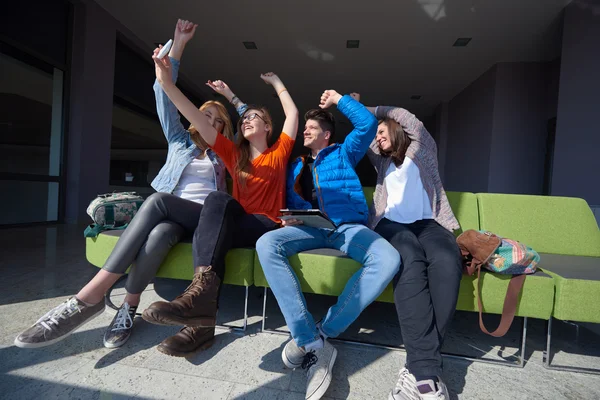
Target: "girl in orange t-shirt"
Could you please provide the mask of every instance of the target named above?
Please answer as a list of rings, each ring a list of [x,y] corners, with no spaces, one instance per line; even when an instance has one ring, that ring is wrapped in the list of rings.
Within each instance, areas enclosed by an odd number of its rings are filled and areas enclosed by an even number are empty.
[[[280,137],[270,148],[267,143],[273,133],[272,120],[266,108],[251,106],[240,116],[236,144],[219,134],[208,121],[174,84],[171,77],[171,65],[168,58],[159,59],[157,48],[153,56],[156,66],[156,77],[164,91],[182,114],[191,122],[202,137],[218,156],[222,159],[233,179],[233,196],[220,192],[212,192],[205,200],[198,225],[193,237],[194,279],[186,291],[172,302],[156,302],[143,312],[144,319],[149,322],[164,325],[186,325],[178,334],[163,341],[158,347],[159,351],[173,356],[186,356],[202,348],[210,346],[213,342],[219,289],[224,277],[224,262],[226,253],[232,248],[253,247],[260,236],[280,226],[277,215],[285,203],[285,184],[287,164],[293,147],[298,127],[298,111],[289,93],[279,78],[273,73],[262,74],[261,79],[274,88],[281,102],[286,117]],[[226,88],[223,82],[208,83],[218,93]]]

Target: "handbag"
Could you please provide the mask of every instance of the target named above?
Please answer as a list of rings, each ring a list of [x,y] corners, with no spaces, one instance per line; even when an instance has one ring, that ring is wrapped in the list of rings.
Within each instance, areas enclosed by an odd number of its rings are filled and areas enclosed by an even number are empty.
[[[85,237],[96,237],[101,231],[112,229],[125,229],[144,201],[145,200],[134,192],[121,192],[117,193],[110,193],[99,195],[90,203],[86,211],[94,222],[85,229],[84,234]]]
[[[512,324],[518,302],[518,298],[524,284],[526,275],[535,273],[540,257],[538,253],[530,247],[517,241],[500,237],[488,231],[467,230],[457,237],[457,242],[462,255],[466,273],[472,275],[477,272],[476,292],[478,304],[480,329],[491,336],[499,337],[504,336]],[[506,294],[500,324],[495,331],[489,332],[485,326],[482,315],[481,284],[480,273],[482,267],[496,273],[513,275],[509,283]]]

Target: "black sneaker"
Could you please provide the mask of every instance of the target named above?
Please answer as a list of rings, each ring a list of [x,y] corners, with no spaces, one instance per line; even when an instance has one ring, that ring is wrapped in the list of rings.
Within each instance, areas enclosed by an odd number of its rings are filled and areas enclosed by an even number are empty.
[[[126,301],[118,310],[110,325],[105,332],[103,342],[105,347],[110,348],[116,348],[122,346],[130,338],[136,312],[137,306],[131,307]]]

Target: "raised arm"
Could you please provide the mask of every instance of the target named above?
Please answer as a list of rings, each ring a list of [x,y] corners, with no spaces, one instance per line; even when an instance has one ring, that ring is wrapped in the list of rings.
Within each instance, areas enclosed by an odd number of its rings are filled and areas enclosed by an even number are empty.
[[[342,147],[354,167],[364,156],[371,143],[375,137],[377,128],[377,121],[373,116],[362,104],[355,100],[349,95],[342,96],[334,90],[326,90],[321,97],[320,107],[324,109],[334,104],[338,107],[339,111],[347,117],[355,128],[348,135],[343,142]]]
[[[230,88],[223,80],[209,81],[205,84],[217,93],[221,94],[223,96],[235,107],[237,113],[241,116],[247,109],[247,105],[237,96],[233,92]]]
[[[291,139],[295,140],[297,134],[298,128],[299,112],[290,94],[278,76],[271,72],[260,75],[261,79],[272,86],[276,92],[281,102],[284,112],[286,118],[283,126],[283,130]]]
[[[169,52],[169,56],[174,59],[180,61],[187,42],[193,38],[196,29],[198,25],[186,20],[178,19],[174,33],[173,44]]]
[[[154,50],[153,58],[155,65],[156,78],[165,93],[185,118],[197,129],[199,133],[209,146],[213,146],[216,140],[218,133],[210,123],[208,119],[203,112],[199,111],[196,107],[176,86],[172,78],[172,69],[173,67],[169,58],[158,59],[157,56],[161,46]]]
[[[415,149],[415,152],[422,151],[424,150],[433,152],[437,158],[437,146],[434,139],[427,130],[422,122],[414,115],[407,110],[399,107],[381,106],[376,107],[375,116],[380,119],[387,118],[393,119],[400,124],[412,142],[411,145],[417,145],[419,149]]]
[[[180,120],[180,116],[175,106],[168,97],[160,85],[157,80],[153,87],[155,94],[157,112],[163,131],[168,142],[170,143],[187,141],[189,138],[189,133],[184,127]],[[169,55],[172,66],[171,71],[171,78],[173,82],[177,81],[179,66],[179,61],[186,44],[193,36],[195,31],[196,25],[188,21],[178,20],[175,30],[174,37],[174,43],[170,51]]]
[[[366,154],[369,160],[377,171],[379,163],[378,161],[381,157],[379,149],[377,142],[375,137],[367,150]],[[359,102],[361,98],[360,94],[356,92],[352,92],[354,93],[350,93],[350,97]],[[377,107],[372,107],[364,106],[370,113],[374,115]]]

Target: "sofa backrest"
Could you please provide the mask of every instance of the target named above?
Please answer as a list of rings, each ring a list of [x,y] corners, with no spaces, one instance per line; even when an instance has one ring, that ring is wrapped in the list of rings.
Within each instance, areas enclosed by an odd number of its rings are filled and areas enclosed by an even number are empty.
[[[453,211],[461,226],[461,230],[455,231],[456,236],[463,230],[472,229],[479,229],[479,216],[477,202],[477,198],[474,193],[464,192],[446,192],[450,204]],[[375,188],[373,187],[363,187],[363,191],[368,205],[372,206],[372,200]]]
[[[479,207],[480,229],[488,230],[500,236],[520,241],[539,252],[556,254],[586,256],[600,256],[600,231],[593,213],[585,200],[577,198],[545,196],[498,194],[481,193],[477,195]]]
[[[472,229],[478,230],[480,225],[477,198],[474,193],[466,192],[446,192],[449,202],[455,216],[459,222],[461,229],[455,231],[455,236],[465,230]]]

